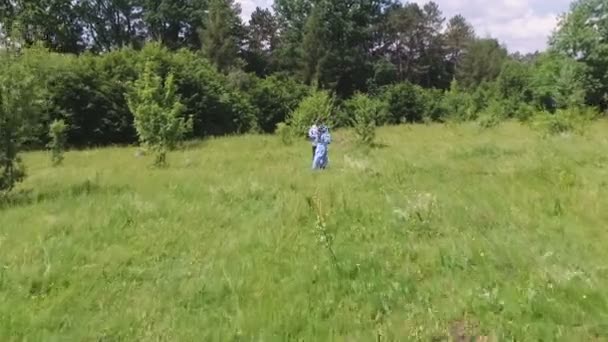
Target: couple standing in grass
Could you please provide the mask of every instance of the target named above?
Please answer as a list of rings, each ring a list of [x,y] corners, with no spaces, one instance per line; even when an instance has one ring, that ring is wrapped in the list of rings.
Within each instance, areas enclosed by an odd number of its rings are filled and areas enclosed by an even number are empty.
[[[328,165],[329,161],[328,156],[328,146],[331,142],[331,136],[328,129],[326,125],[322,124],[319,120],[316,120],[312,127],[309,129],[308,136],[312,143],[313,162],[312,165],[313,170],[321,169],[325,169]]]

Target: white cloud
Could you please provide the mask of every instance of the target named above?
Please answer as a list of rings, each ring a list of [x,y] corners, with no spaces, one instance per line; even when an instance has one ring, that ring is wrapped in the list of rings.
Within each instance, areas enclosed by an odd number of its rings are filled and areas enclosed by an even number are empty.
[[[457,14],[462,14],[475,28],[478,35],[483,36],[491,36],[506,44],[510,51],[530,52],[546,49],[548,37],[556,26],[558,15],[566,11],[571,0],[434,0],[447,18]],[[242,16],[245,21],[249,20],[250,15],[257,6],[264,8],[272,5],[273,0],[237,0],[243,8]],[[429,0],[411,0],[422,5]]]
[[[457,14],[462,14],[475,28],[478,35],[483,37],[488,36],[496,38],[507,46],[510,51],[531,52],[538,50],[544,50],[547,46],[548,38],[557,25],[559,14],[567,10],[569,0],[554,0],[550,1],[544,0],[435,0],[447,18]],[[424,4],[428,0],[414,0],[420,4]]]

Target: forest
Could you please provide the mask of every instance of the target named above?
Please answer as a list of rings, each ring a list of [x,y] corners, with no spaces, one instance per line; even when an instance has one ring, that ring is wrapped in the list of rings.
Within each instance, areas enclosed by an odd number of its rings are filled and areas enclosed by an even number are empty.
[[[64,120],[67,131],[67,144],[73,148],[134,143],[138,139],[126,97],[147,63],[153,63],[151,72],[164,80],[170,74],[174,76],[177,97],[183,107],[179,114],[191,120],[190,138],[253,132],[273,133],[279,124],[297,120],[291,114],[308,99],[308,107],[324,106],[326,113],[313,113],[329,120],[334,127],[353,125],[353,95],[363,96],[382,108],[374,120],[377,125],[386,124],[480,120],[487,125],[506,119],[528,120],[539,115],[558,129],[577,117],[599,116],[608,106],[608,9],[601,0],[576,0],[562,17],[546,51],[527,55],[511,52],[496,39],[478,36],[467,19],[459,15],[447,19],[437,4],[431,1],[423,5],[392,0],[275,0],[271,10],[258,8],[247,22],[242,21],[239,4],[229,0],[15,0],[0,4],[0,36],[2,43],[0,85],[1,116],[7,118],[0,128],[1,134],[26,146],[40,147],[49,142],[48,125],[55,120]]]

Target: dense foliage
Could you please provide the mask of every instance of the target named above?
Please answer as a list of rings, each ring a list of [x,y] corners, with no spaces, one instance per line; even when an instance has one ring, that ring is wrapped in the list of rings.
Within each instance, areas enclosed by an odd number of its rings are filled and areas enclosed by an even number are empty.
[[[12,49],[3,53],[0,62],[0,195],[11,190],[15,184],[21,181],[25,175],[25,171],[19,156],[19,150],[34,136],[39,132],[39,123],[42,119],[44,96],[44,90],[40,85],[37,78],[41,73],[34,67],[32,61],[37,59],[36,49],[20,56],[16,55]]]
[[[2,63],[12,63],[25,74],[17,81],[5,75],[2,79],[2,89],[32,92],[18,100],[45,98],[34,126],[46,126],[54,120],[64,120],[67,127],[67,145],[74,147],[136,143],[137,139],[133,116],[125,95],[148,61],[155,63],[158,76],[164,80],[169,73],[174,74],[175,91],[182,105],[183,117],[192,117],[193,129],[187,138],[250,132],[274,132],[279,123],[291,123],[298,132],[317,116],[329,119],[333,125],[351,125],[356,114],[346,106],[353,94],[362,93],[386,106],[387,114],[378,124],[458,120],[476,120],[482,116],[487,122],[512,118],[528,120],[538,111],[550,112],[588,106],[605,109],[608,97],[608,61],[607,56],[608,8],[599,0],[577,0],[562,18],[547,52],[527,55],[511,54],[495,39],[477,37],[471,24],[461,15],[446,19],[436,3],[419,4],[389,0],[354,0],[347,3],[325,0],[275,0],[273,10],[256,9],[247,23],[241,21],[239,4],[233,0],[181,1],[115,0],[93,1],[60,1],[33,0],[8,2],[0,7],[0,39],[5,51],[1,55]],[[24,131],[11,122],[10,135],[19,134],[27,144],[41,146],[49,142],[48,128]],[[35,82],[37,87],[21,88],[22,82]],[[8,102],[2,106],[26,106]]]

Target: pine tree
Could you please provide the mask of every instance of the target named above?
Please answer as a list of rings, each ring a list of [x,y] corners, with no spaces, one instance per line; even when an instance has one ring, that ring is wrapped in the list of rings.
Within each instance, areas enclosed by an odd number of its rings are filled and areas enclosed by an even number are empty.
[[[229,71],[231,67],[235,66],[238,62],[240,47],[243,34],[243,27],[239,16],[240,12],[240,8],[234,4],[234,0],[211,0],[205,29],[201,32],[201,37],[203,52],[220,71],[225,72]]]

